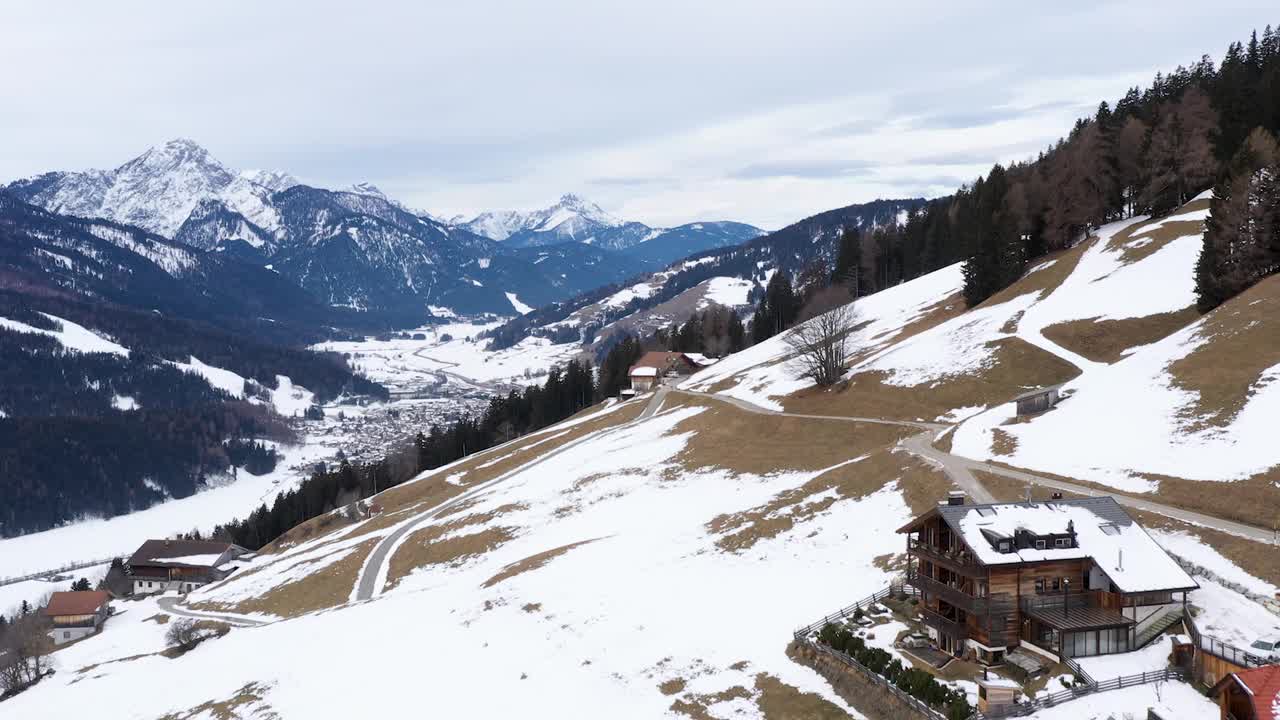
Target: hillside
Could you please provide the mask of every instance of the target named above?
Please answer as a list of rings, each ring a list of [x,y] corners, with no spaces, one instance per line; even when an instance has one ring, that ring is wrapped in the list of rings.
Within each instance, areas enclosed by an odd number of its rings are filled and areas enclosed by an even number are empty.
[[[893,531],[956,487],[1009,501],[1022,496],[1024,477],[1000,464],[965,464],[964,457],[991,457],[1090,489],[1129,473],[1151,473],[1150,484],[1122,483],[1162,502],[1226,516],[1217,498],[1193,502],[1168,488],[1194,482],[1201,496],[1232,497],[1240,515],[1278,506],[1274,481],[1280,454],[1255,439],[1254,417],[1276,414],[1274,329],[1264,319],[1276,287],[1274,278],[1201,318],[1183,311],[1191,302],[1184,282],[1204,208],[1198,199],[1158,224],[1139,218],[1115,224],[1032,269],[1012,287],[972,311],[962,312],[959,268],[947,268],[861,300],[845,386],[821,393],[790,377],[782,339],[764,342],[690,378],[679,390],[589,409],[573,419],[422,475],[375,497],[382,513],[354,521],[338,510],[291,530],[227,580],[192,593],[184,608],[149,600],[127,602],[105,633],[55,653],[58,674],[0,706],[0,717],[62,717],[87,703],[128,696],[131,715],[141,717],[400,716],[420,708],[424,691],[441,715],[592,717],[605,708],[616,717],[859,717],[819,674],[791,661],[784,652],[791,630],[883,587],[900,568],[904,539]],[[1245,595],[1272,596],[1280,580],[1272,549],[1210,518],[1186,523],[1173,508],[1140,516],[1165,549],[1204,568],[1190,597],[1202,629],[1238,644],[1280,630],[1280,619]],[[1212,708],[1186,685],[1120,690],[1061,710],[1078,713],[1139,712],[1159,703],[1192,718]],[[237,626],[176,660],[161,655],[163,626],[176,613],[215,614]],[[1060,406],[1032,420],[1005,425],[1005,403],[1027,387],[1066,381]],[[1215,464],[1171,466],[1153,449],[1196,440],[1216,443]],[[352,658],[381,660],[352,693],[317,691],[354,682]],[[888,649],[904,625],[878,625],[871,642]],[[1136,400],[1145,386],[1171,386],[1164,404]],[[1207,361],[1227,372],[1193,373]],[[140,697],[128,691],[142,684],[157,689]]]

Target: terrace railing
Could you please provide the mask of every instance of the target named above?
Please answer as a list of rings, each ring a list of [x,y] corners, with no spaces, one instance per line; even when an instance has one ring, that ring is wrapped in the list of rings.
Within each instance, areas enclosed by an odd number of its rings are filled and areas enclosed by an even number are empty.
[[[1267,664],[1266,660],[1260,657],[1221,641],[1211,636],[1201,634],[1189,614],[1184,616],[1184,623],[1196,647],[1201,651],[1222,659],[1235,665],[1246,668],[1258,667]]]
[[[895,583],[885,588],[815,622],[794,631],[793,637],[798,640],[806,638],[819,630],[827,624],[843,620],[853,616],[860,609],[864,609],[889,597],[899,595],[918,596],[919,592],[915,588],[901,584]]]

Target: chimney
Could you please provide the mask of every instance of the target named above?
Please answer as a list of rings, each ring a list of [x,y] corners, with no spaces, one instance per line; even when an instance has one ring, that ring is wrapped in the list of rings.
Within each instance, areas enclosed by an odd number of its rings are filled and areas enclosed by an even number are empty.
[[[965,492],[958,490],[953,490],[948,493],[947,504],[949,506],[959,506],[965,504]]]
[[[1117,569],[1121,571],[1124,569],[1123,564],[1123,550],[1121,547],[1118,551],[1118,564]]]

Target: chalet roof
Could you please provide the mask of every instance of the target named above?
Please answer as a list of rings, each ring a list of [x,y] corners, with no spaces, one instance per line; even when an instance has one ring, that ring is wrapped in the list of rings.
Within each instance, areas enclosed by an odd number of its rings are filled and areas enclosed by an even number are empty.
[[[644,354],[631,368],[646,367],[665,369],[673,365],[683,363],[691,367],[697,367],[697,363],[684,353],[676,352],[649,351]]]
[[[1197,584],[1111,496],[1013,503],[940,505],[903,527],[898,532],[913,532],[925,520],[936,515],[942,518],[983,565],[1004,565],[1087,558],[1091,558],[1121,592],[1129,593],[1197,588]],[[1063,534],[1075,530],[1076,546],[1067,548],[1016,548],[1011,552],[999,552],[992,544],[991,538],[1013,537],[1020,528],[1040,535]]]
[[[1211,694],[1216,697],[1227,684],[1236,683],[1243,687],[1250,696],[1257,720],[1280,720],[1280,665],[1269,665],[1228,674],[1212,688]]]
[[[129,566],[162,566],[213,567],[218,565],[228,553],[235,555],[246,551],[232,543],[183,540],[147,540],[129,559]]]
[[[1018,395],[1013,398],[1012,402],[1016,402],[1022,400],[1059,390],[1062,386],[1062,384],[1043,387],[1027,391]]]
[[[630,377],[656,377],[659,371],[657,367],[641,366],[636,366],[630,369]]]
[[[106,591],[64,591],[66,592],[53,592],[43,613],[48,616],[66,616],[91,615],[95,613],[110,600],[110,594]]]
[[[717,362],[717,358],[712,358],[700,353],[683,353],[687,358],[700,367],[708,366]]]

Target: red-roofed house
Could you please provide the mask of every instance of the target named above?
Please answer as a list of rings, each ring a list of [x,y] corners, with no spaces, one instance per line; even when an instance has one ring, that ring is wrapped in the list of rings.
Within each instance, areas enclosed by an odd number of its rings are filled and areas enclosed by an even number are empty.
[[[98,631],[105,620],[111,613],[109,592],[104,591],[71,591],[67,592],[54,592],[43,612],[51,620],[52,628],[48,634],[55,644],[64,644],[93,634]]]
[[[1280,716],[1280,665],[1269,665],[1228,674],[1212,688],[1211,694],[1219,703],[1221,720],[1277,720]]]

